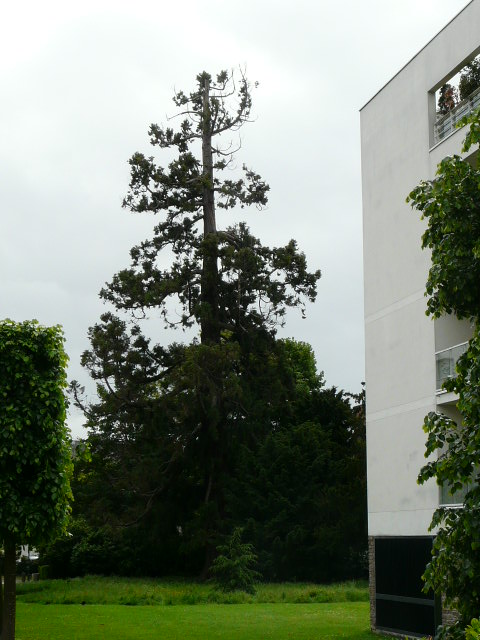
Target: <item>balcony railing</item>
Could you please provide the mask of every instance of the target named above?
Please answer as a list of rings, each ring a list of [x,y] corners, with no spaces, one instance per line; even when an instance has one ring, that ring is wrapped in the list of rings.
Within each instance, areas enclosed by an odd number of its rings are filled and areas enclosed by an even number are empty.
[[[435,356],[436,358],[436,387],[437,393],[442,392],[442,386],[445,381],[450,378],[455,377],[456,373],[455,368],[457,362],[459,358],[468,348],[468,342],[465,342],[447,349],[436,352]]]
[[[461,102],[453,109],[446,114],[437,119],[434,126],[434,142],[435,144],[439,142],[450,134],[455,131],[456,125],[462,118],[480,107],[480,86],[467,98]]]
[[[450,485],[447,483],[443,483],[440,487],[440,506],[459,507],[463,505],[465,496],[468,491],[474,487],[472,483],[467,484],[461,489],[452,493]]]

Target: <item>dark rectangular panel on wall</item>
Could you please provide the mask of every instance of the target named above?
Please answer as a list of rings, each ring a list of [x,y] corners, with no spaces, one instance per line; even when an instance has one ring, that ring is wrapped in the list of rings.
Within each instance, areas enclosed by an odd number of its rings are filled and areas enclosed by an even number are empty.
[[[423,582],[421,577],[431,557],[432,537],[409,537],[391,538],[376,538],[375,543],[376,609],[376,628],[399,632],[406,632],[418,635],[434,635],[439,622],[439,607],[432,593],[426,595],[422,590]]]
[[[428,606],[407,602],[398,602],[390,600],[385,600],[377,599],[376,604],[377,628],[381,629],[413,634],[421,636],[433,636],[435,632],[435,612],[433,606]]]

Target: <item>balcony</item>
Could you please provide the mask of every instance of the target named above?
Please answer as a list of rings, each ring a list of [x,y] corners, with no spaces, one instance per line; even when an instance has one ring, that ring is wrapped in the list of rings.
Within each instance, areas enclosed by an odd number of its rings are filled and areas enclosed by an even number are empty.
[[[455,131],[457,123],[465,116],[480,108],[480,86],[467,98],[461,102],[446,114],[437,119],[434,125],[434,143],[436,144]]]
[[[435,356],[436,360],[436,390],[437,394],[446,392],[442,388],[444,382],[450,378],[455,377],[456,373],[456,364],[459,358],[468,348],[468,341],[455,346],[436,352]]]
[[[461,489],[452,493],[450,486],[446,483],[440,486],[440,497],[439,502],[440,506],[457,507],[462,507],[464,502],[465,495],[474,485],[471,483],[467,484]]]

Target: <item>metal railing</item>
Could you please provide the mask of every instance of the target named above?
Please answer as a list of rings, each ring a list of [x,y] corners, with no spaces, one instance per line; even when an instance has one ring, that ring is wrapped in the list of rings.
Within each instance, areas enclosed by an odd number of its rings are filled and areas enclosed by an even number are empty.
[[[436,360],[436,387],[437,393],[442,392],[442,386],[445,381],[450,378],[455,377],[456,373],[455,368],[457,362],[459,358],[468,348],[468,341],[443,350],[436,352],[435,356]]]
[[[450,134],[455,131],[457,122],[458,122],[464,117],[480,107],[480,86],[467,98],[461,102],[453,109],[446,114],[437,119],[434,125],[434,142],[435,144],[439,142]]]
[[[451,490],[451,486],[446,482],[440,486],[440,498],[439,500],[440,506],[459,507],[463,506],[464,500],[466,494],[474,485],[470,483],[466,485],[461,489],[453,492]]]

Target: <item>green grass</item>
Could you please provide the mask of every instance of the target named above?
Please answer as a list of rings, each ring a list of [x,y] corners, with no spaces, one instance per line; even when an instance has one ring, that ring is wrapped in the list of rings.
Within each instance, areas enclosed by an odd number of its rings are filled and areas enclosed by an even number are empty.
[[[330,640],[338,639],[359,640],[379,640],[368,629],[368,604],[363,602],[312,604],[242,604],[234,606],[222,606],[207,604],[203,606],[189,606],[183,605],[168,607],[104,605],[71,606],[30,604],[19,602],[17,610],[17,640],[125,640]]]
[[[351,582],[331,585],[321,585],[302,583],[259,584],[254,596],[242,592],[224,593],[217,591],[209,584],[178,580],[107,578],[89,576],[70,580],[51,580],[32,583],[19,584],[17,590],[18,600],[25,603],[62,604],[161,605],[228,604],[264,604],[283,603],[298,604],[303,603],[368,602],[368,588],[366,583]]]

